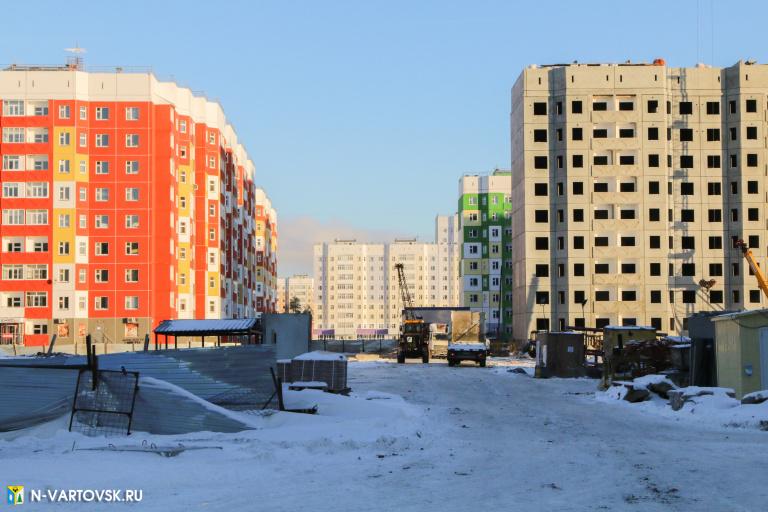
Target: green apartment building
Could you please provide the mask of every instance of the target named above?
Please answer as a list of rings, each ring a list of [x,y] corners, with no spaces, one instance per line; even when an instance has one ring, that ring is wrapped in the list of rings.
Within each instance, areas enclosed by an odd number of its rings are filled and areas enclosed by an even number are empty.
[[[512,272],[511,189],[511,172],[497,169],[489,175],[465,175],[460,179],[458,208],[460,257],[461,305],[485,313],[486,322],[485,331],[488,337],[503,340],[512,339]]]

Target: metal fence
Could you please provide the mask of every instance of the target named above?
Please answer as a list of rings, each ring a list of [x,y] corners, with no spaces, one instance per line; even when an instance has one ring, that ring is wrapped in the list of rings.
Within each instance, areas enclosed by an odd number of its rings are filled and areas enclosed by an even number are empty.
[[[311,350],[320,350],[332,352],[355,354],[362,353],[389,355],[395,352],[397,348],[397,340],[391,339],[379,339],[377,340],[313,340],[311,343]]]

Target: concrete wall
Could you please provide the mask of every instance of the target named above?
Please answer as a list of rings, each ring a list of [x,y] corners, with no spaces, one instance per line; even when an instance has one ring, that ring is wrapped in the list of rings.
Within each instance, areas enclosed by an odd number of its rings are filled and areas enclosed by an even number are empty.
[[[290,359],[310,350],[311,326],[311,316],[307,314],[292,314],[266,313],[262,315],[263,335],[263,344],[277,344],[277,359]]]

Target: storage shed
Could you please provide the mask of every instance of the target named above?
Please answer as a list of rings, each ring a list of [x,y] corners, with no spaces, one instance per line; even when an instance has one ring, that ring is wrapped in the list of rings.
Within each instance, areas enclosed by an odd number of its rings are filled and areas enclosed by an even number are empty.
[[[737,399],[746,394],[768,388],[768,309],[744,311],[716,316],[712,320],[715,324],[717,380],[718,386],[735,389]]]
[[[535,376],[544,378],[553,377],[562,377],[567,378],[584,376],[586,372],[584,365],[584,336],[582,332],[538,332],[536,336],[536,361]]]

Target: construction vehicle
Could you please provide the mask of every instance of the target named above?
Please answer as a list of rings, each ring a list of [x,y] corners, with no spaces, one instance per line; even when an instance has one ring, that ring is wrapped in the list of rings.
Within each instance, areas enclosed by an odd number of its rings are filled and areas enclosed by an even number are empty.
[[[743,255],[754,275],[758,283],[759,287],[768,299],[768,282],[766,279],[748,245],[742,240],[737,240],[734,244],[735,247],[740,249]]]
[[[398,343],[397,362],[401,364],[404,363],[406,358],[421,358],[423,363],[428,363],[430,355],[429,343],[430,339],[430,326],[422,318],[418,317],[413,310],[414,305],[406,281],[404,271],[404,265],[398,262],[395,266],[398,276],[398,280],[403,306],[403,320],[400,331],[400,338]]]

